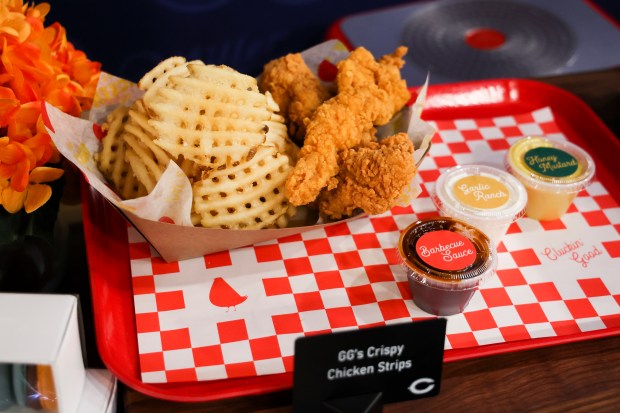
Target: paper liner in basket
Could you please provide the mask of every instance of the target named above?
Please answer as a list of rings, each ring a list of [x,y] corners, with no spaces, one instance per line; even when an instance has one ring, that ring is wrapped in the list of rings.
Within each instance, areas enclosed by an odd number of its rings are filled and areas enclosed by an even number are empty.
[[[175,261],[197,257],[220,251],[253,244],[272,239],[288,236],[329,224],[314,220],[313,224],[280,229],[236,230],[194,227],[191,222],[192,190],[190,182],[178,165],[171,161],[152,192],[146,196],[130,200],[122,200],[109,186],[98,168],[93,155],[99,152],[101,143],[96,134],[98,126],[112,110],[121,105],[129,106],[143,94],[135,84],[102,72],[93,107],[89,114],[89,120],[80,119],[68,115],[46,103],[47,129],[60,152],[80,169],[91,186],[116,207],[139,230],[166,262]],[[422,88],[415,103],[397,114],[388,125],[380,128],[379,135],[384,136],[406,130],[414,143],[416,166],[420,163],[430,147],[430,141],[435,132],[432,126],[420,119],[427,83]],[[328,41],[305,51],[302,55],[306,63],[314,73],[318,72],[318,65],[326,60],[334,64],[346,57],[349,52],[343,44],[337,41]],[[398,200],[398,205],[407,205],[421,193],[418,181],[415,177]]]

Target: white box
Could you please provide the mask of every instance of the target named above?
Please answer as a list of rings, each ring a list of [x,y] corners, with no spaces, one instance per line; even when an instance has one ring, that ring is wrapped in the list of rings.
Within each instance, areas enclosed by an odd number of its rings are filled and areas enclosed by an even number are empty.
[[[102,369],[86,369],[86,378],[80,403],[77,411],[80,413],[115,413],[117,400],[116,394],[117,384],[116,377],[111,374],[108,370]]]
[[[78,299],[72,295],[26,294],[0,293],[0,330],[2,334],[0,341],[0,363],[15,365],[36,365],[50,366],[55,389],[58,413],[77,413],[85,382],[85,372],[78,321]]]

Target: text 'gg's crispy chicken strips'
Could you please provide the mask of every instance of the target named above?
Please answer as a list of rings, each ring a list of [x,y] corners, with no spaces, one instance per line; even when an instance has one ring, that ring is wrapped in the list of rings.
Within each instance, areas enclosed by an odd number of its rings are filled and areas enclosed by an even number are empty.
[[[404,132],[378,143],[376,136],[376,126],[386,125],[397,112],[401,110],[411,97],[405,81],[400,74],[407,48],[400,46],[393,54],[384,56],[376,61],[370,52],[362,47],[353,50],[348,57],[337,64],[336,95],[319,103],[319,97],[325,94],[318,81],[314,83],[308,78],[311,73],[297,54],[277,59],[267,64],[259,85],[264,90],[272,93],[277,103],[282,107],[303,107],[296,113],[309,113],[303,120],[289,115],[289,120],[298,123],[296,130],[306,129],[298,160],[286,180],[285,193],[290,203],[297,206],[310,204],[318,200],[319,211],[324,215],[336,219],[351,215],[359,208],[370,214],[385,212],[393,206],[405,187],[413,178],[416,172],[413,156],[413,145]],[[301,84],[314,84],[313,88],[299,88]],[[295,65],[286,64],[287,61],[295,61]],[[282,94],[283,88],[292,93]]]

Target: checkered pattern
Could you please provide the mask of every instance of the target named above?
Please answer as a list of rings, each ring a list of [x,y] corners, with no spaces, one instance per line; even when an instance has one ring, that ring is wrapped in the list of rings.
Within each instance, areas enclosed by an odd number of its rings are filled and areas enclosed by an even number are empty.
[[[414,220],[437,215],[428,193],[442,171],[457,164],[480,163],[500,165],[510,144],[524,135],[545,135],[564,138],[547,108],[516,116],[434,122],[439,133],[434,137],[432,151],[419,170],[423,192],[409,207],[397,207],[384,215],[360,218],[286,238],[179,262],[165,263],[133,228],[128,229],[141,374],[143,382],[167,382],[209,380],[290,372],[293,367],[294,340],[301,336],[396,323],[432,317],[415,307],[395,247],[401,230]],[[620,207],[600,183],[596,182],[578,196],[568,212],[560,221],[542,222],[523,218],[514,223],[498,248],[499,264],[498,273],[477,292],[464,313],[448,317],[445,349],[470,348],[496,343],[564,335],[620,326]]]

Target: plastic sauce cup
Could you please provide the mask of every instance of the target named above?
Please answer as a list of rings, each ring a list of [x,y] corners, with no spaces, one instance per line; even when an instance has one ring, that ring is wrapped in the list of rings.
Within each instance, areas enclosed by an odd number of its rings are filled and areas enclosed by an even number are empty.
[[[438,217],[414,222],[403,231],[400,237],[398,246],[403,265],[407,271],[408,281],[414,303],[423,311],[436,315],[445,316],[463,312],[479,285],[494,274],[497,264],[497,254],[488,237],[478,229],[467,223],[448,217]]]
[[[527,200],[527,191],[520,181],[507,172],[490,166],[480,165],[466,165],[450,168],[441,174],[436,183],[431,197],[440,214],[462,220],[471,224],[484,232],[491,240],[493,244],[497,246],[507,231],[511,223],[523,216]]]
[[[505,161],[507,170],[523,183],[528,193],[528,200],[525,213],[528,217],[538,220],[552,220],[561,218],[575,198],[577,193],[589,185],[594,175],[595,165],[589,154],[576,145],[566,141],[562,141],[539,137],[526,137],[515,142],[508,150]]]

